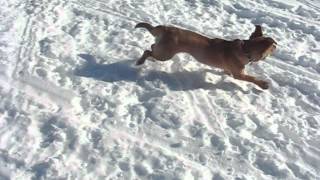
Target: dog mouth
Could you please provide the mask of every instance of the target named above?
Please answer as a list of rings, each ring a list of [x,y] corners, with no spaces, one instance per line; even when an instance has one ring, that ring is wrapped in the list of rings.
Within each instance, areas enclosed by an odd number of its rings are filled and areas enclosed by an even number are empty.
[[[274,42],[263,54],[262,58],[260,59],[264,60],[265,59],[272,54],[273,54],[276,49],[276,45]]]

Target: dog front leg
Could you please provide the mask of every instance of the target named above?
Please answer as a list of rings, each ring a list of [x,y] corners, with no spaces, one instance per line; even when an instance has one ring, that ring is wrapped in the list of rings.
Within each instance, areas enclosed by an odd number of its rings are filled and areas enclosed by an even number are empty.
[[[260,87],[260,88],[264,89],[268,89],[269,85],[268,86],[268,82],[262,80],[258,80],[254,77],[243,73],[243,72],[239,73],[233,73],[233,77],[236,79],[242,80],[254,83]]]

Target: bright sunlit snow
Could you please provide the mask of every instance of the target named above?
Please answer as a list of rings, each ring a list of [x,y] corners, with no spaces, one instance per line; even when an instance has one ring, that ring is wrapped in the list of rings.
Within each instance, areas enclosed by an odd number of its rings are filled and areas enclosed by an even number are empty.
[[[194,0],[157,1],[147,0],[27,0],[1,0],[0,5],[0,179],[35,179],[123,179],[170,180],[187,179],[212,180],[277,179],[320,179],[320,4],[318,0]],[[270,83],[269,90],[262,90],[252,83],[236,80],[219,70],[199,63],[187,54],[180,54],[165,63],[148,61],[140,67],[134,67],[135,62],[154,41],[153,35],[142,29],[133,29],[138,22],[147,22],[153,25],[171,25],[194,31],[213,38],[236,39],[247,39],[254,30],[254,24],[261,24],[265,35],[273,38],[279,43],[275,54],[265,60],[247,66],[247,72]]]

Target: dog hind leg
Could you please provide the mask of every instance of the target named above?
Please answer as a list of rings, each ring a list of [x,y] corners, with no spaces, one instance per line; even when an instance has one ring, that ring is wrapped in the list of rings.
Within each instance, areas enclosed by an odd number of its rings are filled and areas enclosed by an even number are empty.
[[[152,52],[149,50],[145,50],[147,51],[144,51],[143,55],[141,57],[136,63],[136,65],[142,65],[148,57],[152,56]]]
[[[169,53],[161,53],[157,51],[156,50],[156,54],[155,51],[146,50],[141,57],[136,63],[136,65],[140,65],[144,64],[145,60],[149,57],[152,57],[158,61],[166,61],[171,59],[174,55],[175,54]]]
[[[161,42],[154,44],[151,46],[152,50],[152,58],[153,56],[156,60],[161,61],[166,61],[171,59],[175,54],[170,48],[166,47],[166,44],[162,44]]]

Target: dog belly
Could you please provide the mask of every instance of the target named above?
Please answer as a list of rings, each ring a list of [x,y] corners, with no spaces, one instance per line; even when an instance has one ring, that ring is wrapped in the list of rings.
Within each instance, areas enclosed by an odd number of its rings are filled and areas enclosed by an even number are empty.
[[[215,67],[224,69],[224,64],[223,60],[220,56],[216,55],[208,54],[203,51],[196,51],[198,52],[190,53],[190,54],[199,62],[206,65]]]

